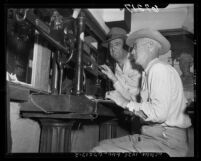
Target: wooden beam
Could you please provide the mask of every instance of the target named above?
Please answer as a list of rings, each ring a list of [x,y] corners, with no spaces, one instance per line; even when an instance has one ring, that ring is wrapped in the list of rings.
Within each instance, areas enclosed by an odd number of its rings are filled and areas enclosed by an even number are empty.
[[[8,87],[10,96],[10,100],[13,101],[28,101],[28,99],[30,91],[29,89],[21,87],[13,83],[13,84],[11,83],[7,85],[9,86]]]
[[[15,101],[24,102],[28,101],[29,97],[30,92],[31,93],[35,93],[48,94],[47,92],[39,90],[27,85],[23,85],[7,81],[7,85],[9,90],[9,97],[11,101]]]
[[[161,33],[162,34],[165,36],[169,37],[173,36],[188,35],[192,35],[189,37],[193,37],[193,34],[181,28],[177,28],[179,29],[173,29],[159,30]]]
[[[91,31],[100,39],[98,40],[105,41],[106,39],[106,33],[102,28],[95,18],[93,16],[87,9],[83,9],[83,11],[86,17],[86,26],[88,26]]]
[[[32,71],[32,78],[31,83],[34,88],[40,89],[46,91],[48,91],[49,82],[49,78],[50,64],[51,50],[47,48],[42,41],[45,39],[41,39],[37,33],[36,35],[36,41],[34,44],[33,64]]]
[[[30,111],[50,113],[54,113],[61,112],[61,113],[72,112],[83,114],[94,114],[95,112],[96,107],[96,103],[88,99],[84,96],[64,95],[44,95],[40,94],[42,95],[34,95],[30,96],[29,102],[22,103],[21,111]]]
[[[11,130],[10,115],[10,91],[8,83],[6,85],[7,92],[6,97],[7,95],[7,100],[6,115],[6,121],[7,135],[7,153],[11,153],[12,149],[12,143]]]
[[[23,112],[25,111],[21,112],[21,116],[25,118],[47,118],[62,119],[85,119],[90,120],[88,119],[93,119],[93,115],[87,114],[70,113],[58,113],[48,114],[40,112]]]

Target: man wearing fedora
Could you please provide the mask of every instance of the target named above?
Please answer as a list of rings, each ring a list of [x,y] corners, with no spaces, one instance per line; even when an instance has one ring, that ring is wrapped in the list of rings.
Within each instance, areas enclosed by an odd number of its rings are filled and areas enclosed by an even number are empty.
[[[142,90],[141,88],[142,101],[139,103],[127,100],[119,94],[112,95],[108,95],[108,98],[112,99],[118,105],[128,109],[134,113],[143,113],[146,117],[142,118],[148,123],[142,127],[142,134],[138,134],[130,135],[114,139],[107,140],[100,142],[99,146],[93,148],[92,152],[163,152],[173,157],[181,157],[186,155],[188,149],[186,137],[186,130],[191,124],[190,118],[184,113],[186,106],[186,99],[184,95],[182,83],[180,76],[174,68],[168,64],[161,62],[158,58],[159,55],[167,53],[170,49],[170,42],[159,32],[152,29],[140,29],[130,35],[126,41],[128,46],[133,47],[132,52],[137,64],[140,64],[144,69],[144,76],[142,82]]]
[[[114,91],[110,91],[106,93],[106,97],[109,94],[113,94],[118,93],[122,95],[125,99],[130,100],[135,100],[139,93],[139,82],[141,75],[140,67],[138,70],[132,68],[130,60],[130,54],[125,47],[129,48],[128,47],[125,42],[126,42],[127,35],[126,37],[127,32],[123,29],[118,27],[112,27],[108,34],[108,40],[102,44],[104,47],[109,48],[110,54],[112,58],[116,61],[115,72],[113,73],[111,69],[106,65],[102,65],[102,72],[107,75],[107,76],[113,83],[113,85],[115,89]]]

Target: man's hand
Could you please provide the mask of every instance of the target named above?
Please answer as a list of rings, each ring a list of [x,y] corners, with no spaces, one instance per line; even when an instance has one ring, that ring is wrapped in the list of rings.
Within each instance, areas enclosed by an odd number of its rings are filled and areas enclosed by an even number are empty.
[[[133,115],[138,116],[143,119],[146,119],[147,117],[142,110],[138,111],[132,111],[134,112],[131,111],[127,108],[125,108],[124,113],[128,115],[133,116]]]
[[[117,80],[116,76],[114,74],[110,68],[106,65],[105,64],[100,66],[103,68],[101,70],[103,74],[104,72],[105,76],[106,74],[108,78],[113,81],[114,84]]]
[[[135,115],[134,112],[130,111],[127,107],[126,109],[125,107],[124,114],[131,116],[134,116]]]
[[[143,111],[141,110],[139,111],[135,111],[135,115],[136,115],[145,120],[146,118],[147,120],[147,117]]]
[[[122,96],[119,92],[114,90],[115,91],[111,91],[107,92],[106,93],[105,97],[111,99],[112,100],[118,105],[124,108],[125,108],[125,106],[130,102]]]

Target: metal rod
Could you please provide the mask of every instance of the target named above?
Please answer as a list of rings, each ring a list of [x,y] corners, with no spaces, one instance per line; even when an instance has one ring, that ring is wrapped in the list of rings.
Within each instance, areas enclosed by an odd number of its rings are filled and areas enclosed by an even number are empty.
[[[63,73],[63,69],[62,67],[59,71],[59,89],[58,93],[61,94],[62,89],[62,85]]]
[[[73,94],[76,95],[80,95],[84,93],[83,86],[84,88],[83,81],[83,45],[84,37],[85,21],[85,17],[83,13],[81,12],[80,16],[78,18],[78,26],[77,43],[78,47],[76,61],[76,67],[74,81]]]
[[[57,53],[53,53],[53,64],[52,71],[53,69],[52,74],[52,79],[51,88],[52,94],[58,94],[58,66],[56,60],[57,62]]]

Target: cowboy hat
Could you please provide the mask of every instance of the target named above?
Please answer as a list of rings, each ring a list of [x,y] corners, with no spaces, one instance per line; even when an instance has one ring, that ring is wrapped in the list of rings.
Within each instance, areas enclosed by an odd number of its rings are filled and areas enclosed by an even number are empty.
[[[145,29],[141,29],[137,31],[136,31],[130,35],[126,41],[126,43],[128,46],[133,47],[134,42],[138,39],[141,38],[149,38],[154,40],[160,43],[161,44],[161,48],[159,50],[159,54],[161,54],[161,55],[166,53],[170,50],[170,46],[171,46],[169,42],[159,31],[151,29],[143,28]]]
[[[111,28],[108,34],[108,38],[104,43],[103,41],[102,46],[107,48],[108,47],[108,43],[112,40],[119,38],[121,38],[125,40],[126,40],[127,36],[126,34],[128,33],[123,29],[119,27],[114,27],[112,28]]]

